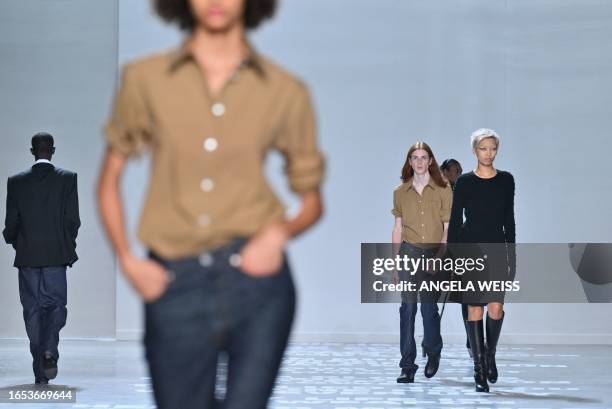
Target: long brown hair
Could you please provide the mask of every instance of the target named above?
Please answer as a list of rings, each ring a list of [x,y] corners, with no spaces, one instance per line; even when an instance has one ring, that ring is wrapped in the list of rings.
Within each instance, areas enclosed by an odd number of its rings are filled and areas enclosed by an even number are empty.
[[[426,151],[431,159],[431,163],[428,169],[430,176],[438,186],[442,187],[446,187],[447,185],[446,181],[442,177],[440,170],[434,155],[429,145],[424,142],[418,142],[411,146],[407,154],[405,163],[402,169],[401,176],[402,181],[406,183],[412,179],[414,172],[410,164],[410,158],[414,151],[421,149]]]

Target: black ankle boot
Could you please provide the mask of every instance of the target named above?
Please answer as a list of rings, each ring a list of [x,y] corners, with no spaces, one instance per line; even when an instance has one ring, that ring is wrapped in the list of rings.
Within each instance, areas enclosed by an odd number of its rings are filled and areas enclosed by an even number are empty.
[[[429,355],[428,353],[428,359],[425,368],[424,373],[425,377],[430,378],[432,378],[437,372],[439,368],[440,359],[440,355]]]
[[[474,370],[475,390],[478,392],[489,392],[486,373],[486,362],[485,357],[486,353],[485,349],[483,327],[483,320],[477,321],[467,321],[468,335],[474,362]]]
[[[410,368],[402,368],[400,376],[397,379],[397,383],[413,383],[415,374],[418,368],[419,367],[415,365],[414,367]]]
[[[505,312],[499,320],[493,319],[487,315],[486,324],[486,336],[487,348],[486,355],[487,375],[488,381],[495,384],[498,378],[498,373],[495,360],[496,348],[500,334]]]

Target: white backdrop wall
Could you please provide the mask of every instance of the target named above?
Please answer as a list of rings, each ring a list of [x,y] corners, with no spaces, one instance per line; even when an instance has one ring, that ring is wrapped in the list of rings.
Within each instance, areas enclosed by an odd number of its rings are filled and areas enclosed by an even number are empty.
[[[292,245],[291,253],[300,292],[300,308],[295,330],[295,339],[360,340],[394,340],[397,336],[398,317],[396,305],[360,305],[359,300],[359,242],[389,241],[392,218],[390,214],[391,191],[398,182],[399,172],[409,145],[421,138],[431,143],[439,158],[456,157],[468,171],[473,164],[468,137],[471,131],[482,126],[497,128],[503,139],[497,166],[512,171],[517,181],[516,211],[518,239],[523,242],[612,241],[612,222],[604,217],[611,196],[612,184],[607,175],[607,152],[605,131],[612,124],[605,107],[610,107],[612,79],[611,63],[612,5],[603,1],[522,1],[510,0],[414,1],[384,0],[373,3],[363,0],[311,1],[285,0],[276,19],[253,36],[257,48],[305,79],[310,86],[318,110],[322,145],[329,159],[328,176],[324,191],[327,211],[322,224]],[[506,341],[557,342],[612,342],[611,305],[509,305],[505,334]],[[145,1],[121,1],[119,46],[121,62],[179,42],[179,34],[152,17]],[[131,292],[118,293],[120,335],[138,333],[140,326]],[[443,331],[453,339],[461,339],[462,328],[457,307],[452,305],[446,313]],[[271,157],[270,172],[279,192],[288,197],[276,157]],[[142,184],[145,164],[135,166],[129,190]]]
[[[257,48],[302,77],[309,84],[318,112],[322,147],[328,158],[328,175],[324,191],[327,212],[321,224],[291,245],[291,255],[300,297],[294,339],[314,340],[389,341],[397,339],[398,316],[396,305],[360,305],[359,255],[360,243],[388,241],[393,220],[390,213],[392,189],[399,183],[399,173],[408,147],[418,139],[429,142],[439,159],[454,156],[469,170],[473,165],[468,136],[476,127],[495,127],[503,137],[497,167],[512,171],[517,181],[516,209],[517,239],[521,242],[612,242],[612,223],[605,215],[612,196],[612,183],[608,175],[606,134],[612,121],[606,110],[611,105],[612,71],[612,4],[602,0],[448,0],[422,1],[380,0],[374,5],[364,0],[311,1],[283,0],[277,18],[252,36]],[[611,304],[507,305],[508,315],[503,336],[506,342],[612,342]],[[181,34],[152,17],[147,1],[122,0],[118,8],[118,63],[178,44]],[[116,301],[116,335],[125,340],[141,336],[140,303],[118,273],[116,291],[109,285],[107,297]],[[123,184],[132,241],[146,183],[147,158],[131,163]],[[463,329],[458,308],[448,307],[442,324],[446,340],[461,340]],[[95,150],[86,160],[75,154],[67,158],[81,160],[91,173],[96,171],[102,144],[98,126],[85,139]],[[268,171],[279,193],[294,205],[280,171],[281,159],[272,154]],[[111,93],[106,89],[97,93],[97,104],[81,107],[100,121],[107,114]],[[2,50],[13,49],[19,36],[8,30]],[[116,66],[101,74],[100,86],[109,85],[108,75],[116,75]],[[106,267],[92,261],[92,274],[104,276]],[[84,223],[99,231],[92,209]],[[95,253],[99,249],[98,241],[79,244]],[[87,328],[73,323],[74,332],[88,337]],[[20,317],[8,314],[4,318],[17,328]],[[1,157],[12,158],[18,151],[16,144]],[[82,142],[83,136],[77,133],[68,136]],[[1,63],[4,82],[6,78],[4,58]],[[15,295],[3,285],[1,292]],[[9,248],[2,253],[8,261]]]
[[[117,1],[78,0],[60,1],[32,0],[8,0],[0,2],[0,165],[2,226],[4,222],[7,177],[30,167],[34,161],[29,151],[31,135],[39,131],[48,131],[56,138],[56,154],[53,159],[54,165],[77,172],[82,225],[77,242],[77,252],[80,259],[68,272],[68,323],[61,335],[68,337],[94,337],[111,338],[115,336],[115,266],[109,247],[105,244],[94,206],[94,183],[103,147],[99,137],[101,122],[106,114],[108,100],[112,94],[117,64]],[[17,271],[13,266],[14,251],[11,246],[1,245],[0,250],[0,337],[26,337],[18,291]]]

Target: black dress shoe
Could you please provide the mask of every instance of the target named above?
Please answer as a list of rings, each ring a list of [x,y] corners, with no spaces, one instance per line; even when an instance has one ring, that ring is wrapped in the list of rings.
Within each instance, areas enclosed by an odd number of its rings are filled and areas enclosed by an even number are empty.
[[[414,378],[416,371],[419,367],[411,369],[409,368],[402,368],[401,374],[400,375],[397,379],[397,383],[414,383]]]
[[[35,380],[35,384],[48,384],[48,379],[44,377],[40,378],[36,378]]]
[[[439,355],[435,356],[434,355],[430,355],[429,354],[427,363],[425,368],[424,373],[427,378],[432,378],[437,372],[439,367],[440,357]]]
[[[57,366],[57,362],[50,354],[46,353],[44,357],[43,368],[44,374],[46,378],[50,379],[54,379],[57,375],[58,370]]]

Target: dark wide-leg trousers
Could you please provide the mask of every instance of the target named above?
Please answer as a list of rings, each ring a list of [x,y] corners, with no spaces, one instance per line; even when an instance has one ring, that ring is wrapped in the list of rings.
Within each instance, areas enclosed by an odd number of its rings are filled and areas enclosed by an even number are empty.
[[[33,370],[36,378],[44,377],[42,364],[44,352],[50,352],[54,359],[59,360],[58,346],[60,330],[65,326],[67,315],[67,289],[66,266],[50,266],[48,267],[19,267],[19,290],[26,330],[30,343],[30,349],[33,359]]]

